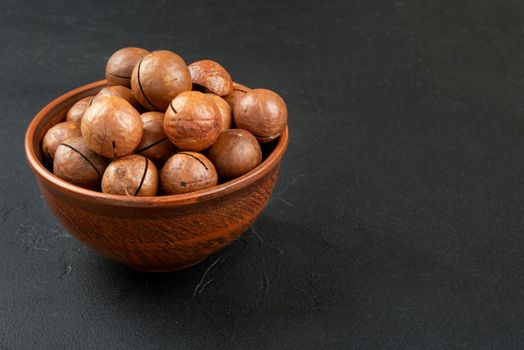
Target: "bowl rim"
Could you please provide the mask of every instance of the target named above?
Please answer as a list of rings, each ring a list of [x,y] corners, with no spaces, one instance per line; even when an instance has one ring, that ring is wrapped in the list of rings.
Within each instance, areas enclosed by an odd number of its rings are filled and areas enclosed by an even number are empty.
[[[106,80],[101,80],[81,86],[66,93],[53,100],[38,112],[28,126],[25,135],[25,151],[27,162],[38,177],[40,181],[50,185],[60,192],[79,199],[111,205],[130,207],[165,207],[180,206],[205,201],[223,196],[245,188],[266,175],[278,165],[287,148],[288,142],[288,128],[286,128],[280,137],[277,144],[271,153],[264,161],[251,171],[239,177],[208,189],[182,194],[159,196],[141,196],[134,197],[108,194],[87,189],[69,183],[55,176],[39,161],[33,146],[36,131],[44,119],[67,101],[86,92],[108,85]]]

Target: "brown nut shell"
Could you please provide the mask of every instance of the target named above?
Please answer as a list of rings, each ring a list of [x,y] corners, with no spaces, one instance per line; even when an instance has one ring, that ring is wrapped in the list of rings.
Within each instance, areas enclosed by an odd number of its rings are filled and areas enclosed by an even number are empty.
[[[70,121],[80,123],[83,115],[85,111],[92,103],[94,96],[88,96],[84,98],[83,98],[75,103],[69,110],[66,116],[66,121]]]
[[[140,142],[136,148],[135,153],[142,155],[150,159],[158,165],[162,164],[175,153],[176,149],[174,145],[169,141],[164,131],[164,113],[151,111],[151,112],[142,113],[141,118],[143,126],[143,135]]]
[[[231,93],[233,89],[232,78],[225,68],[215,61],[209,60],[201,60],[192,63],[188,66],[193,84],[196,84],[219,96],[225,96]]]
[[[262,159],[262,154],[260,146],[256,139],[252,134],[245,130],[239,129],[229,129],[220,134],[217,140],[210,149],[208,158],[212,161],[221,177],[226,179],[230,179],[238,177],[250,171],[259,165]]]
[[[130,196],[152,196],[156,195],[158,187],[158,171],[154,163],[145,157],[138,155],[128,155],[112,162],[108,166],[105,171],[102,178],[102,192],[107,193]]]
[[[114,85],[116,86],[109,86],[104,88],[100,90],[96,96],[92,100],[91,104],[95,103],[101,99],[105,97],[113,96],[117,96],[122,98],[131,104],[135,109],[140,106],[134,97],[131,90],[127,87]]]
[[[224,99],[230,106],[233,112],[236,104],[246,93],[252,90],[249,87],[233,82],[233,88],[232,92],[228,95],[224,97]]]
[[[177,96],[171,103],[165,114],[164,123],[164,129],[167,136],[174,145],[183,150],[196,151],[203,150],[212,145],[215,141],[220,133],[222,126],[222,120],[220,112],[217,106],[211,97],[205,94],[194,91],[187,91]]]
[[[112,85],[121,85],[129,88],[131,86],[130,82],[133,69],[137,62],[150,52],[142,48],[130,47],[126,47],[115,52],[109,59],[106,65],[106,80]]]
[[[172,156],[165,164],[161,171],[160,177],[163,190],[165,194],[178,194],[191,192],[208,188],[216,185],[218,180],[216,169],[210,160],[200,153],[194,152],[181,152]]]
[[[154,110],[165,111],[172,100],[182,92],[191,90],[192,86],[191,77],[187,66],[183,59],[174,53],[166,50],[161,50],[150,53],[141,59],[132,71],[131,87],[133,94],[138,102],[144,107],[149,110]]]
[[[81,125],[81,131],[87,145],[94,151],[107,158],[117,158],[132,153],[140,142],[143,134],[142,122],[139,113],[126,101],[120,97],[114,96],[102,98],[87,109],[84,114]]]
[[[58,177],[75,185],[86,188],[96,190],[100,188],[100,182],[108,161],[104,158],[90,149],[86,144],[82,137],[76,137],[66,140],[57,147],[53,164],[53,173]]]
[[[222,123],[221,132],[231,128],[232,120],[232,111],[230,105],[221,97],[214,94],[209,93],[208,95],[212,98],[219,110],[221,115]]]
[[[234,108],[234,120],[236,127],[247,130],[253,134],[259,142],[268,142],[280,136],[287,124],[288,113],[286,104],[282,98],[274,92],[266,89],[255,89],[246,93],[238,102]]]
[[[49,129],[43,139],[42,144],[42,149],[44,153],[49,159],[53,159],[57,148],[60,144],[68,139],[81,136],[80,125],[79,123],[68,121],[57,124]]]

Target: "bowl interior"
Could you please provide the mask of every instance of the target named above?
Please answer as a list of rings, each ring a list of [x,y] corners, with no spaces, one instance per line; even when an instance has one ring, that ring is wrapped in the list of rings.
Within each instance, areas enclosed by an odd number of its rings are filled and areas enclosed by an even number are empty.
[[[184,204],[188,202],[198,202],[229,193],[247,186],[262,177],[278,164],[287,147],[288,139],[288,132],[287,128],[279,139],[262,145],[263,161],[258,167],[240,177],[220,184],[211,188],[185,194],[144,197],[132,197],[107,194],[79,187],[60,179],[52,174],[52,164],[42,155],[41,146],[42,140],[47,131],[56,124],[65,120],[65,116],[70,107],[79,100],[87,96],[95,95],[100,89],[108,84],[104,79],[78,88],[67,93],[54,100],[46,106],[37,114],[28,127],[25,138],[25,144],[26,156],[29,164],[40,180],[46,182],[61,191],[67,192],[71,195],[106,202],[115,202],[120,205],[137,206],[144,206],[154,202],[157,206],[166,203],[175,203]]]

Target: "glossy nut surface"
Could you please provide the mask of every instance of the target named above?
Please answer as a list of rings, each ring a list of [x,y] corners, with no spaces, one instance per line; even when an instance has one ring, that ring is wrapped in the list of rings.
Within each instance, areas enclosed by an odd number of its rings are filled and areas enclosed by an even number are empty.
[[[221,97],[214,94],[208,93],[210,94],[205,94],[212,98],[219,110],[221,116],[222,122],[221,132],[231,128],[232,120],[232,111],[230,105]]]
[[[205,94],[194,91],[189,91],[181,94],[174,99],[170,104],[168,109],[165,114],[164,125],[164,129],[167,136],[174,145],[183,150],[196,151],[204,150],[215,142],[222,128],[222,118],[219,110],[212,98]]]
[[[88,96],[83,98],[77,102],[71,107],[67,113],[66,117],[66,121],[70,121],[80,123],[83,115],[85,111],[92,103],[94,96]]]
[[[53,159],[57,148],[60,144],[68,139],[81,136],[80,128],[80,124],[73,122],[67,121],[58,124],[49,129],[44,138],[42,144],[42,148],[44,153],[49,159]]]
[[[106,159],[94,152],[86,145],[82,137],[74,137],[60,144],[57,148],[53,164],[53,173],[60,178],[75,185],[86,188],[96,190],[100,188],[100,183],[103,173],[108,162]]]
[[[163,190],[165,194],[178,194],[187,193],[208,188],[216,185],[218,180],[216,169],[210,160],[200,153],[194,152],[181,152],[172,156],[166,163],[162,169],[160,177]]]
[[[272,91],[265,89],[255,89],[248,92],[235,104],[234,111],[234,120],[236,127],[249,131],[261,142],[268,142],[280,136],[286,127],[288,115],[287,107],[283,99],[277,94]]]
[[[110,163],[103,174],[102,183],[102,192],[121,195],[134,196],[152,196],[156,195],[158,187],[158,172],[156,166],[149,160],[145,157],[138,155],[130,155],[121,158]]]
[[[224,96],[230,94],[233,88],[231,76],[230,75],[223,66],[216,62],[211,60],[200,60],[189,65],[189,69],[193,83],[203,87],[209,91],[219,96]]]
[[[147,50],[135,47],[126,47],[115,52],[109,59],[106,65],[106,80],[112,85],[118,85],[130,87],[130,82],[133,69],[136,63],[140,61],[143,57],[149,53]]]
[[[141,118],[143,126],[143,135],[140,142],[136,148],[135,153],[147,157],[158,165],[162,164],[171,156],[175,153],[176,149],[174,145],[168,139],[164,131],[164,113],[151,111],[151,112],[142,113]]]
[[[164,112],[172,100],[182,92],[191,90],[192,86],[191,77],[187,66],[183,59],[175,53],[165,50],[152,52],[141,59],[135,66],[132,73],[131,86],[133,94],[139,103],[148,110],[156,110]]]
[[[94,151],[107,158],[117,158],[132,153],[140,142],[143,132],[142,122],[139,114],[128,102],[121,98],[116,96],[105,97],[94,103],[86,110],[82,119],[81,128],[82,135],[87,145]]]
[[[209,157],[215,166],[221,178],[230,179],[238,177],[250,171],[260,164],[262,159],[262,154],[260,146],[258,142],[254,136],[246,130],[238,129],[229,129],[220,134],[220,135],[209,151]]]

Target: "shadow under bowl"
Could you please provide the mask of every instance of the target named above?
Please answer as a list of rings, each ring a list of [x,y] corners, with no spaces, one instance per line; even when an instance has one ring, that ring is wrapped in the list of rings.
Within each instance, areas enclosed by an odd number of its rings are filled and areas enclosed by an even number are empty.
[[[194,265],[226,246],[239,237],[259,215],[271,196],[279,171],[279,165],[288,145],[288,130],[276,141],[271,151],[259,166],[243,176],[208,189],[180,195],[145,197],[135,197],[107,194],[78,187],[55,176],[45,167],[41,149],[42,138],[49,128],[65,119],[65,114],[74,103],[84,97],[95,94],[108,83],[104,80],[80,87],[57,98],[42,109],[30,123],[25,136],[25,150],[28,163],[36,175],[43,196],[52,211],[67,230],[78,239],[104,256],[137,270],[146,271],[174,271]]]

